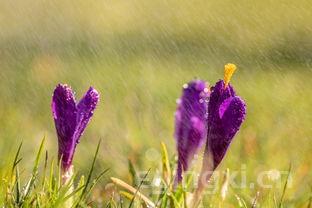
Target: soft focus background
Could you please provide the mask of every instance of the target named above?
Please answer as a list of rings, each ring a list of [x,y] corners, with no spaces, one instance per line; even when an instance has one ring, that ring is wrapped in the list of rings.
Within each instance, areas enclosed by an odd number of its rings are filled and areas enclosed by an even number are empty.
[[[91,162],[97,142],[101,137],[102,143],[97,168],[101,170],[107,167],[112,168],[109,174],[123,178],[127,177],[127,159],[131,159],[139,170],[146,170],[159,164],[160,141],[164,141],[168,147],[170,156],[175,154],[175,142],[173,138],[175,103],[181,92],[182,85],[195,77],[203,78],[212,84],[223,77],[223,66],[230,61],[239,67],[231,82],[240,96],[244,98],[248,106],[247,119],[233,143],[220,169],[238,170],[245,163],[249,181],[255,181],[257,173],[266,170],[287,170],[291,162],[292,166],[293,187],[286,191],[287,200],[305,202],[310,191],[312,159],[312,17],[311,12],[312,2],[308,0],[293,1],[289,0],[234,1],[230,0],[214,1],[198,0],[192,1],[170,0],[157,1],[135,0],[126,1],[120,0],[57,0],[47,1],[25,0],[7,1],[1,0],[0,8],[0,168],[5,166],[11,161],[18,144],[23,141],[23,158],[25,169],[32,164],[41,139],[46,135],[46,142],[50,157],[56,157],[57,141],[50,109],[52,91],[58,82],[71,84],[79,99],[91,84],[101,93],[101,101],[90,124],[87,129],[76,152],[74,163],[77,170],[84,174]],[[256,189],[240,190],[251,197],[255,195]]]

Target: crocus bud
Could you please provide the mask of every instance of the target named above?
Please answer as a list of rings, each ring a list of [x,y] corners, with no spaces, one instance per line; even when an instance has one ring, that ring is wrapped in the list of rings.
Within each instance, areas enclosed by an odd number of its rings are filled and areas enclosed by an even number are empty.
[[[243,100],[238,96],[236,94],[233,87],[229,83],[230,79],[236,68],[235,64],[227,64],[225,67],[225,72],[224,79],[217,82],[213,88],[212,86],[208,106],[208,122],[207,141],[203,160],[203,164],[198,183],[198,187],[195,193],[194,201],[197,203],[201,194],[208,182],[213,172],[221,162],[226,153],[233,138],[238,131],[245,118],[246,112],[246,106]]]
[[[76,105],[74,94],[72,90],[68,85],[64,84],[59,84],[55,89],[53,94],[52,101],[52,111],[56,129],[58,138],[58,155],[61,160],[61,167],[63,173],[70,172],[72,164],[73,157],[75,150],[76,146],[79,142],[81,136],[92,116],[97,104],[99,100],[99,93],[95,89],[91,87],[86,93],[82,99]]]
[[[234,136],[239,129],[245,117],[246,111],[246,107],[244,101],[238,96],[236,96],[235,92],[232,86],[229,83],[226,87],[222,79],[221,81],[217,82],[211,94],[209,104],[208,110],[209,114],[208,117],[208,124],[207,141],[206,152],[211,151],[213,159],[213,170],[219,165],[223,158]],[[206,155],[210,155],[207,152]]]
[[[197,152],[203,144],[205,140],[207,131],[207,116],[209,92],[208,88],[207,83],[201,80],[194,80],[183,86],[183,93],[181,99],[178,100],[178,105],[177,110],[175,114],[175,136],[177,144],[178,158],[177,171],[175,180],[175,184],[181,183],[182,179],[182,172],[188,170],[189,164],[192,160]]]

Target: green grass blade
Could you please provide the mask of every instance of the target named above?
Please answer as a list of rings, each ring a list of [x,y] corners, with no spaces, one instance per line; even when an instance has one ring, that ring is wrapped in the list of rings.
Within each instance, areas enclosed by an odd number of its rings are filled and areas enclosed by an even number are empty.
[[[20,178],[19,169],[17,165],[15,169],[16,174],[14,175],[16,175],[15,178],[15,193],[16,191],[15,198],[15,204],[17,204],[17,206],[20,202],[21,189],[20,186]]]
[[[45,186],[46,175],[48,160],[48,151],[46,151],[44,163],[44,168],[42,176],[42,190],[44,190]]]
[[[168,185],[170,184],[171,176],[170,162],[169,161],[168,152],[166,146],[162,141],[161,143],[161,147],[162,163],[163,178],[167,184]]]
[[[87,193],[86,191],[86,196],[90,194],[90,193],[98,182],[105,174],[106,173],[109,171],[109,168],[106,169],[99,174],[93,181],[89,188],[88,189]]]
[[[43,150],[45,139],[44,137],[43,140],[41,142],[38,153],[37,153],[35,161],[35,164],[33,168],[32,175],[30,179],[24,189],[24,193],[22,198],[22,202],[28,197],[35,182],[37,178],[38,174],[38,170],[40,158],[41,154]]]
[[[131,176],[132,181],[132,185],[134,186],[138,185],[136,183],[136,171],[132,162],[129,158],[128,161],[128,169]]]
[[[13,176],[14,170],[16,166],[21,160],[20,158],[19,160],[19,156],[23,142],[21,142],[19,146],[15,155],[15,156],[12,167],[11,172],[11,176]]]
[[[92,164],[87,178],[84,189],[83,189],[80,197],[75,207],[78,207],[81,201],[84,197],[87,191],[88,186],[91,181],[92,174],[94,170],[95,163],[99,150],[101,142],[101,140],[99,140],[96,150],[95,154],[93,158]]]
[[[282,195],[280,200],[279,205],[278,207],[281,208],[283,203],[287,187],[291,171],[292,166],[290,163],[287,176],[283,189]]]
[[[141,181],[135,193],[133,198],[130,203],[129,208],[131,208],[133,206],[134,200],[140,189],[144,181],[148,175],[150,171],[150,168],[144,176],[142,181],[141,179]]]

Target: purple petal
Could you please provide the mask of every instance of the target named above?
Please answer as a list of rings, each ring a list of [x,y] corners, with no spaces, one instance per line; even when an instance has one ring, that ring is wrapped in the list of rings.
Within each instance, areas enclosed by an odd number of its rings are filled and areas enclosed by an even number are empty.
[[[56,129],[58,137],[59,148],[58,153],[60,158],[62,155],[62,164],[65,169],[70,166],[73,154],[74,148],[75,143],[73,142],[73,138],[76,126],[76,119],[77,111],[73,92],[71,88],[67,85],[59,84],[55,89],[53,94],[52,101],[52,111]]]
[[[208,119],[208,123],[211,123],[216,117],[219,112],[219,108],[222,102],[227,98],[235,96],[236,94],[233,88],[230,84],[225,88],[224,84],[225,83],[221,80],[216,83],[216,84],[212,89],[211,95],[210,95],[208,111],[209,112]]]
[[[235,134],[239,129],[242,123],[245,118],[246,112],[246,105],[244,101],[238,96],[235,96],[224,101],[224,103],[227,102],[228,104],[226,109],[224,109],[223,115],[221,118],[222,122],[226,131],[226,135],[229,137],[233,137]]]
[[[178,183],[182,181],[182,172],[189,168],[189,162],[193,159],[194,155],[202,145],[205,141],[207,129],[207,100],[209,96],[209,93],[206,82],[199,80],[191,81],[191,82],[184,86],[183,93],[176,112],[175,115],[176,122],[175,125],[175,137],[177,141],[178,159],[177,175],[176,179]]]
[[[231,103],[234,97],[230,97],[226,99],[221,103],[221,104],[219,108],[219,117],[222,118],[226,110],[227,110]]]
[[[211,148],[213,155],[214,167],[216,168],[220,163],[225,155],[228,148],[232,140],[239,129],[245,117],[246,111],[245,103],[237,96],[235,97],[231,97],[227,99],[221,104],[220,108],[221,116],[218,124],[214,126],[215,130],[211,130],[211,134],[210,140]]]
[[[92,117],[97,104],[99,100],[99,94],[94,88],[90,87],[89,89],[81,100],[77,106],[77,125],[75,133],[75,142],[76,144],[79,143],[80,138],[84,131],[91,118]]]

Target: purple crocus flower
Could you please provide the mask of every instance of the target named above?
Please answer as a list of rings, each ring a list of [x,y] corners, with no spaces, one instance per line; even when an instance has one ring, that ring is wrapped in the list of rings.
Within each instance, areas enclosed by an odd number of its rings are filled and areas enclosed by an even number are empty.
[[[229,83],[230,79],[236,68],[235,64],[227,64],[225,67],[225,73],[224,80],[219,80],[213,88],[210,97],[208,109],[208,124],[207,141],[206,152],[211,151],[213,159],[213,170],[219,165],[225,154],[233,138],[239,129],[245,117],[246,111],[246,106],[243,100],[238,96],[236,94],[233,87]]]
[[[211,94],[209,103],[208,112],[208,123],[207,144],[206,151],[211,151],[213,159],[213,170],[219,165],[225,154],[234,136],[239,129],[245,117],[246,111],[246,107],[244,101],[238,96],[236,94],[232,86],[231,85],[225,86],[224,81],[220,79],[216,84]]]
[[[244,102],[240,97],[236,95],[234,88],[229,83],[230,79],[236,68],[235,64],[227,64],[225,67],[225,74],[224,79],[217,82],[213,88],[212,86],[208,107],[208,122],[207,141],[204,156],[202,169],[198,184],[199,186],[195,198],[199,196],[208,182],[213,172],[220,163],[225,155],[230,144],[233,138],[238,131],[245,118],[246,112],[246,106]]]
[[[58,138],[58,151],[59,159],[62,158],[61,164],[63,172],[67,172],[71,168],[73,156],[75,151],[76,146],[79,142],[81,136],[89,121],[92,116],[97,104],[99,100],[99,94],[94,88],[90,87],[89,89],[77,105],[76,103],[74,93],[68,85],[64,84],[59,84],[55,89],[53,94],[52,101],[52,111]]]
[[[183,93],[181,99],[179,99],[178,104],[177,110],[175,114],[175,136],[177,143],[178,156],[177,173],[175,180],[176,185],[182,181],[182,172],[187,170],[191,161],[196,153],[203,144],[205,140],[206,136],[207,128],[207,114],[208,106],[209,90],[206,82],[199,80],[194,80],[183,86]]]

